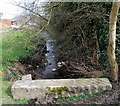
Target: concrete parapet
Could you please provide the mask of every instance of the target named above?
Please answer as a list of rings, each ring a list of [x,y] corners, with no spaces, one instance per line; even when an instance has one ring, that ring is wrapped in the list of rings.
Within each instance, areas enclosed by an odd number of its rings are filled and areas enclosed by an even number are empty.
[[[25,98],[27,99],[42,98],[46,98],[48,96],[52,96],[54,98],[62,97],[77,96],[83,94],[94,94],[100,91],[105,90],[111,90],[112,88],[112,86],[108,79],[104,78],[94,78],[76,79],[49,79],[35,80],[31,80],[30,75],[28,75],[29,78],[26,78],[26,76],[22,78],[23,80],[16,81],[13,85],[11,91],[12,89],[12,94],[15,100],[16,99],[21,99]]]

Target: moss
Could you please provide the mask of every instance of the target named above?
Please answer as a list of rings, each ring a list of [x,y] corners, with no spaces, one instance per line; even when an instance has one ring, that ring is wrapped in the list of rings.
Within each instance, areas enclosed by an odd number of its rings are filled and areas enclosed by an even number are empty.
[[[46,89],[50,90],[50,87],[46,87]]]
[[[63,86],[65,87],[60,87],[54,88],[46,87],[46,89],[47,89],[51,92],[47,94],[53,95],[54,94],[55,96],[56,93],[61,96],[63,96],[62,91],[64,91],[68,92],[69,90],[67,86]]]

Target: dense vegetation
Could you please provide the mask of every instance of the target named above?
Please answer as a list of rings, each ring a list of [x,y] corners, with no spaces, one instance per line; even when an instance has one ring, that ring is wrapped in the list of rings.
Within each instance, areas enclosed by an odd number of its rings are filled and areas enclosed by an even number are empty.
[[[112,5],[112,3],[100,3],[102,2],[96,3],[82,3],[80,2],[76,3],[72,2],[66,3],[65,2],[54,8],[52,13],[50,31],[52,32],[54,40],[55,39],[56,39],[57,51],[59,51],[58,53],[59,57],[61,54],[67,58],[68,60],[73,59],[89,58],[92,62],[96,64],[98,63],[102,65],[103,67],[103,69],[105,69],[109,70],[109,64],[107,54],[109,27],[109,17]],[[120,42],[120,36],[117,36],[117,46],[116,50],[117,60],[120,67],[120,56],[119,58],[120,50],[119,46]],[[119,34],[120,28],[119,29],[120,21],[118,18],[117,29],[117,34]],[[55,3],[51,3],[51,5],[55,5]]]

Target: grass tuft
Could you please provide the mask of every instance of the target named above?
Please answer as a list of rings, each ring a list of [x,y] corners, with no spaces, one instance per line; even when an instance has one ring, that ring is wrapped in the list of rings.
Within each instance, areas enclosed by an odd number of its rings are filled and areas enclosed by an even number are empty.
[[[105,91],[101,91],[95,94],[86,94],[78,96],[71,96],[67,98],[61,98],[55,99],[55,102],[53,103],[58,104],[66,104],[77,101],[81,99],[84,99],[89,98],[95,96],[97,96],[103,94],[107,92],[107,90],[103,90]]]

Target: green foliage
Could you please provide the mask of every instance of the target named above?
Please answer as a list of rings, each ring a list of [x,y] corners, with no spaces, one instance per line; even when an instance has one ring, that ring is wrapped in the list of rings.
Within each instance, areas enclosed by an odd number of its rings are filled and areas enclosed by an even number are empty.
[[[28,33],[21,31],[17,31],[17,32],[5,34],[0,36],[0,40],[3,42],[0,42],[2,46],[0,49],[0,53],[2,54],[2,57],[0,57],[0,62],[2,62],[3,70],[7,68],[7,67],[11,65],[11,62],[14,62],[19,61],[20,58],[26,57],[30,55],[30,52],[34,50],[35,48],[33,47],[33,43],[31,41],[31,35]]]
[[[23,99],[21,100],[16,102],[16,104],[28,104],[28,100],[27,99]]]
[[[2,94],[0,94],[1,97],[3,101],[3,104],[27,104],[27,100],[25,99],[19,101],[15,101],[12,96],[11,93],[11,87],[12,83],[6,80],[5,79],[12,79],[16,77],[18,77],[15,79],[19,79],[17,78],[22,76],[18,75],[17,76],[17,72],[13,70],[12,69],[13,63],[18,61],[22,58],[24,58],[31,55],[34,50],[36,49],[35,44],[37,45],[39,42],[39,44],[43,44],[46,42],[42,42],[45,40],[38,40],[41,39],[41,35],[36,37],[26,32],[22,31],[17,31],[15,32],[10,32],[3,35],[0,35],[0,46],[1,44],[0,51],[0,64],[2,64],[2,66],[0,66],[0,70],[4,71],[6,74],[6,78],[4,79],[0,76],[0,81],[2,81]],[[10,73],[6,73],[6,69],[9,69],[7,70],[11,72]],[[34,40],[38,39],[37,40],[37,41]]]
[[[99,38],[100,42],[99,40],[100,44],[100,49],[102,49],[98,52],[100,60],[99,61],[100,64],[102,64],[104,69],[109,70],[110,70],[110,66],[107,54],[108,38],[108,33],[107,35],[101,36],[100,40]],[[117,34],[116,41],[116,56],[119,67],[120,65],[120,36],[118,35]]]
[[[91,57],[95,56],[93,54],[97,52],[99,57],[99,62],[103,67],[104,69],[109,70],[109,63],[107,54],[107,50],[109,38],[109,16],[111,11],[112,3],[104,2],[96,2],[98,3],[90,2],[85,3],[81,2],[72,2],[68,3],[66,2],[62,2],[61,5],[60,5],[54,9],[53,10],[51,21],[51,22],[54,26],[55,27],[50,26],[50,31],[52,32],[54,40],[55,38],[56,40],[56,44],[59,57],[61,54],[65,56],[68,59],[80,59],[84,57]],[[119,62],[120,64],[119,60],[120,60],[119,56],[120,50],[120,39],[118,36],[117,38],[116,45],[117,43],[116,52],[118,64]],[[120,20],[118,17],[117,30],[118,35],[120,31]]]
[[[1,100],[2,99],[3,104],[15,104],[15,102],[12,97],[11,94],[11,87],[12,83],[7,81],[0,77],[0,83],[2,84],[1,89],[2,91],[0,93],[3,93],[1,94],[0,95]]]
[[[65,3],[61,3],[61,5],[53,10],[52,18],[51,21],[54,25],[55,26],[53,29],[54,36],[53,37],[57,40],[57,44],[56,45],[60,46],[60,48],[62,48],[59,53],[61,53],[61,52],[66,55],[65,56],[77,58],[83,55],[87,55],[91,57],[92,56],[94,51],[97,47],[96,47],[92,45],[96,45],[97,41],[100,47],[100,52],[102,47],[104,47],[103,45],[108,43],[106,42],[105,44],[105,40],[101,40],[104,39],[105,39],[104,36],[105,34],[105,38],[108,33],[108,26],[107,22],[109,21],[109,15],[111,7],[111,3],[72,3],[74,2],[69,3],[63,2]],[[59,47],[57,48],[59,49]]]
[[[12,83],[0,77],[0,83],[3,85],[1,86],[2,90],[1,88],[2,92],[0,92],[0,98],[2,99],[2,103],[5,104],[28,104],[28,103],[27,99],[24,99],[16,101],[14,100],[11,93],[11,89]]]
[[[77,96],[71,96],[67,98],[63,98],[59,99],[61,98],[55,100],[55,102],[53,103],[58,104],[65,104],[69,103],[74,102],[80,99],[84,99],[89,98],[94,96],[98,96],[107,92],[107,90],[103,90],[105,91],[101,91],[95,94],[88,94]]]
[[[65,10],[71,11],[76,10],[74,9],[78,9],[77,8],[79,4],[80,3],[68,2],[69,3],[66,2],[62,4],[61,9],[67,11]]]

